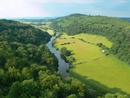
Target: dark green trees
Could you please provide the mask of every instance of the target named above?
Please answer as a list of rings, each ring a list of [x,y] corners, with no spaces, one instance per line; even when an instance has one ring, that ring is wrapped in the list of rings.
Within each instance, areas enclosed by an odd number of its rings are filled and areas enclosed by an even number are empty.
[[[44,44],[49,41],[50,37],[50,35],[46,32],[44,32],[29,25],[21,23],[16,21],[6,20],[0,20],[0,41],[15,42],[17,42],[25,44],[29,44],[29,43],[37,45]]]
[[[86,94],[90,94],[86,92],[88,91],[87,90],[84,84],[83,84],[79,81],[75,79],[71,78],[67,78],[63,80],[62,79],[60,75],[57,74],[59,73],[53,73],[48,70],[47,67],[43,66],[36,65],[32,65],[32,66],[28,68],[24,66],[22,71],[18,71],[21,76],[19,78],[23,79],[21,80],[16,79],[11,85],[10,83],[10,87],[6,86],[3,86],[3,89],[1,89],[1,97],[4,96],[6,96],[8,98],[23,98],[24,95],[24,98],[32,98],[30,97],[39,98],[73,98],[86,98]],[[37,75],[34,76],[30,73],[35,70],[37,70],[36,73]],[[15,74],[18,72],[14,72]],[[6,92],[4,91],[5,89],[6,91]],[[8,73],[7,71],[6,73]],[[36,78],[38,79],[35,79]]]
[[[80,98],[85,98],[86,94],[86,89],[82,83],[77,80],[71,78],[65,79],[63,80],[61,76],[62,75],[57,72],[56,72],[58,68],[58,62],[56,58],[48,49],[45,44],[49,41],[50,37],[47,33],[28,25],[13,21],[5,20],[0,20],[0,98],[61,98],[72,97],[74,96]],[[63,49],[65,55],[70,55],[70,53],[67,49]]]
[[[72,53],[68,50],[67,49],[66,47],[62,47],[61,50],[61,54],[65,56],[70,56],[71,54]]]

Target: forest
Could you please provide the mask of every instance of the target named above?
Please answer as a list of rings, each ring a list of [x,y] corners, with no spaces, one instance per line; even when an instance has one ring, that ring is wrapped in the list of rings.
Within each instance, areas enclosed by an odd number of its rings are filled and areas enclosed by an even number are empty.
[[[74,35],[82,33],[87,33],[97,35],[101,35],[107,37],[111,42],[112,40],[113,44],[110,50],[109,49],[109,54],[113,54],[114,55],[121,60],[129,64],[130,64],[130,53],[129,55],[130,49],[130,40],[129,42],[130,36],[130,22],[126,21],[116,18],[104,16],[95,16],[80,14],[70,14],[72,15],[56,18],[58,19],[53,20],[51,26],[55,31],[59,31],[67,33],[69,35]]]
[[[50,39],[51,36],[46,32],[44,32],[27,24],[25,24],[15,21],[2,19],[1,21],[0,19],[0,98],[86,98],[90,98],[94,96],[92,95],[84,84],[76,79],[70,77],[62,80],[61,73],[57,72],[58,66],[58,62],[56,57],[51,53],[50,52],[46,45],[46,44]]]

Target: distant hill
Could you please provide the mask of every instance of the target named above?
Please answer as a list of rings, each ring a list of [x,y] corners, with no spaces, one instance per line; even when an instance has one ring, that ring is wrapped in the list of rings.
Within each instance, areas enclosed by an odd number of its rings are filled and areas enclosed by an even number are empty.
[[[45,18],[41,17],[35,17],[33,18],[14,18],[13,20],[19,21],[22,22],[42,22],[51,21],[57,17],[43,17]]]
[[[0,20],[0,41],[1,41],[16,42],[14,41],[26,44],[32,43],[31,44],[39,45],[43,43],[43,44],[47,43],[50,39],[51,36],[46,32],[44,32],[39,29],[37,29],[29,25],[25,24],[15,21],[10,20],[6,20],[2,19],[4,20]]]
[[[130,21],[130,18],[118,18],[126,21]]]
[[[78,14],[74,14],[67,16],[58,18],[56,19],[52,22],[51,27],[54,28],[55,31],[65,32],[70,35],[73,35],[81,33],[87,33],[99,35],[106,36],[109,40],[113,42],[113,45],[111,49],[110,48],[110,53],[113,54],[123,61],[124,61],[130,64],[130,53],[129,55],[130,49],[130,40],[129,42],[130,36],[130,23],[121,19],[111,17],[103,16],[94,16]]]

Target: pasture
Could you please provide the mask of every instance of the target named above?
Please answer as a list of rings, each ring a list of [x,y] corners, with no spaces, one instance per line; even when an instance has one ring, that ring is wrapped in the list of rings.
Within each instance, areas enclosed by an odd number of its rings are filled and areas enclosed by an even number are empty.
[[[55,33],[53,30],[49,29],[47,31],[52,37]]]
[[[104,92],[119,92],[123,93],[130,94],[130,69],[129,65],[119,60],[112,55],[109,55],[107,56],[103,53],[101,48],[96,45],[98,43],[102,43],[108,47],[110,48],[112,45],[112,43],[105,38],[105,37],[97,35],[85,34],[80,34],[73,36],[69,36],[65,34],[64,34],[57,38],[56,41],[55,47],[59,49],[62,47],[66,47],[68,50],[72,51],[72,55],[70,55],[76,59],[76,60],[77,61],[72,64],[76,66],[70,70],[70,75],[79,79],[86,84],[86,85],[101,91],[101,90]]]

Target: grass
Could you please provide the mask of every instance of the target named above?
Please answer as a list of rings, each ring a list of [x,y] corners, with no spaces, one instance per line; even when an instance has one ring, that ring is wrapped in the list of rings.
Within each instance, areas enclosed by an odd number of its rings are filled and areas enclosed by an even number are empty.
[[[50,27],[51,22],[41,22],[41,25],[39,27],[38,23],[40,22],[22,22],[28,24],[29,24],[37,28],[43,30],[41,31],[45,31],[48,32],[52,37],[55,33]]]
[[[55,46],[60,49],[62,47],[67,47],[67,49],[72,51],[73,55],[72,56],[77,59],[76,60],[75,64],[75,68],[71,70],[70,75],[71,73],[71,76],[75,77],[81,80],[88,86],[89,85],[93,87],[97,87],[101,90],[103,91],[116,92],[124,92],[128,94],[130,94],[130,72],[130,67],[125,63],[119,60],[112,55],[106,56],[105,55],[102,51],[96,44],[101,42],[102,43],[108,47],[110,48],[112,45],[112,43],[105,38],[106,37],[93,35],[87,34],[79,34],[72,37],[65,34],[56,40],[56,44]],[[67,43],[69,42],[70,44],[61,45],[64,43]],[[78,40],[82,38],[85,41]]]
[[[49,29],[47,31],[52,37],[55,33],[53,30]]]

